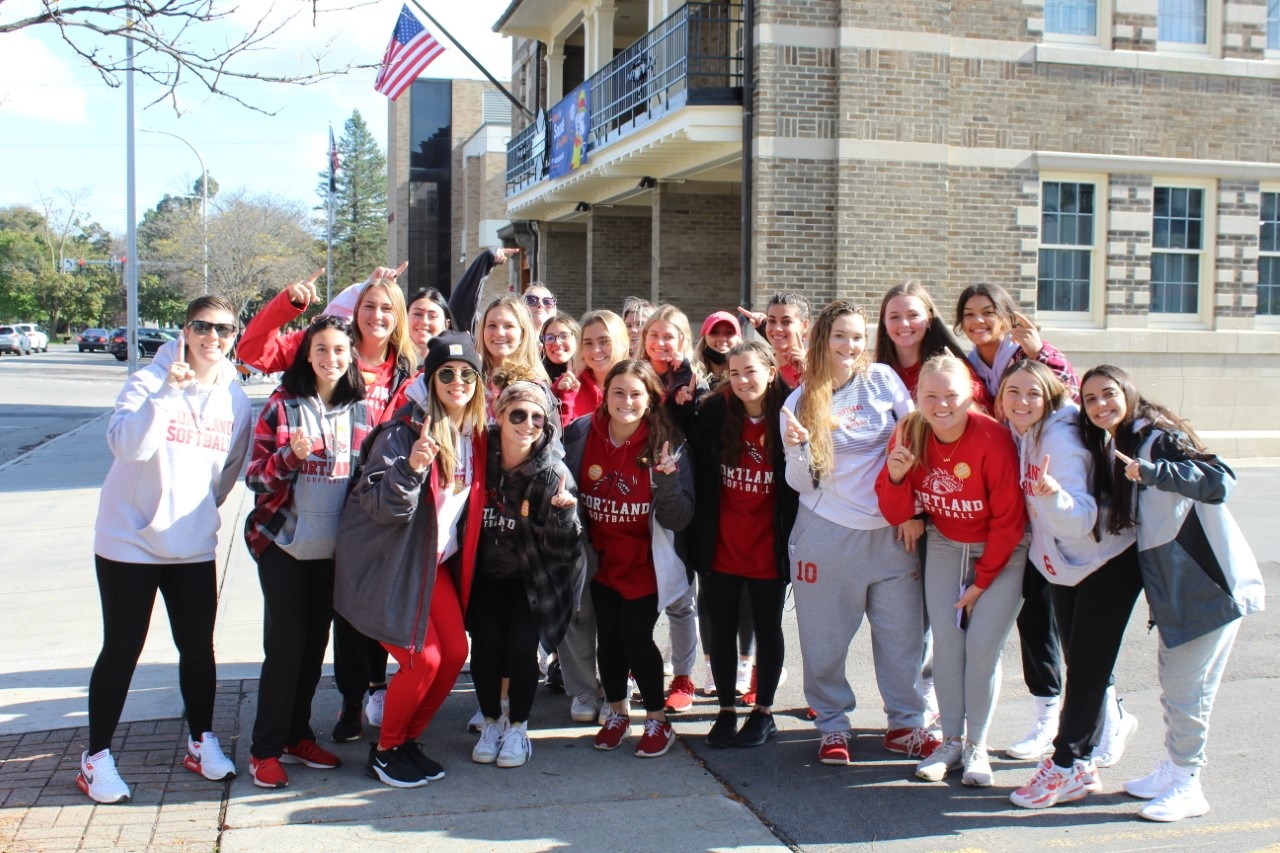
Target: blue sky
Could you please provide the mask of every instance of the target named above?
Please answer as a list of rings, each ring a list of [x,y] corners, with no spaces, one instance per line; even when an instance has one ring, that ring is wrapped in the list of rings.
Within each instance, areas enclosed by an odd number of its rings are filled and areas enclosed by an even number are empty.
[[[111,89],[63,43],[53,27],[36,27],[0,36],[0,208],[23,204],[39,208],[42,195],[54,199],[56,208],[67,209],[66,194],[79,195],[78,208],[119,236],[126,229],[126,97],[124,87]],[[167,101],[146,107],[160,89],[137,79],[135,126],[173,132],[185,138],[197,149],[220,188],[293,199],[309,208],[317,204],[316,174],[325,167],[328,127],[340,138],[344,121],[358,109],[385,152],[387,133],[387,99],[372,89],[376,70],[370,67],[306,87],[241,83],[236,95],[276,115],[262,115],[189,84],[180,90],[181,117]],[[327,66],[379,62],[404,0],[377,0],[348,11],[324,14],[313,27],[309,0],[275,0],[277,12],[300,11],[269,43],[270,48],[245,58],[241,66],[297,72],[315,65],[314,54],[325,51]],[[137,133],[137,217],[167,194],[189,193],[201,171],[191,149],[169,136]],[[428,1],[422,4],[500,80],[509,78],[511,43],[491,30],[508,0],[471,0],[467,3]],[[436,33],[447,51],[424,72],[424,77],[477,79],[483,77],[447,39]],[[6,0],[0,22],[23,17],[39,4],[34,0]],[[229,28],[262,14],[266,0],[242,0]],[[226,38],[221,25],[204,25],[196,36],[202,41]],[[353,6],[361,0],[322,0],[320,7]],[[414,9],[429,30],[433,27]]]

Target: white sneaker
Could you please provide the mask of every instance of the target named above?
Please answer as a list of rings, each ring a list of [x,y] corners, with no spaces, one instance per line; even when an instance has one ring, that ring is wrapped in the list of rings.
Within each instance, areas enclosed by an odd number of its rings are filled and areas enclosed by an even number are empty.
[[[222,781],[233,778],[236,773],[234,764],[222,751],[218,737],[210,732],[204,732],[200,741],[195,741],[189,737],[187,752],[183,763],[186,768],[203,776],[212,781]]]
[[[572,721],[580,723],[590,723],[597,720],[600,705],[595,692],[578,694],[573,697],[570,710]]]
[[[1060,705],[1059,697],[1034,697],[1036,706],[1036,720],[1030,731],[1020,739],[1008,745],[1005,752],[1008,757],[1020,760],[1039,759],[1053,749],[1053,741],[1057,734],[1059,721]]]
[[[1166,757],[1160,761],[1150,773],[1143,777],[1126,781],[1123,786],[1126,792],[1132,796],[1146,800],[1154,799],[1162,794],[1173,783],[1170,767],[1171,761]]]
[[[78,788],[96,802],[105,804],[126,803],[130,798],[130,789],[120,776],[109,749],[105,749],[91,757],[86,751],[82,753],[81,767],[76,780]]]
[[[744,694],[751,688],[751,678],[753,665],[753,661],[749,659],[739,659],[737,666],[735,685],[735,689],[738,695]]]
[[[1138,727],[1138,719],[1135,715],[1121,711],[1117,702],[1118,719],[1113,722],[1109,715],[1103,734],[1093,752],[1093,763],[1100,768],[1107,768],[1115,765],[1120,761],[1128,742],[1131,740]]]
[[[963,756],[963,767],[962,784],[977,787],[990,787],[993,782],[993,775],[986,746],[985,744],[966,741]]]
[[[531,758],[532,748],[531,742],[527,735],[527,722],[506,729],[502,737],[496,760],[497,767],[512,768],[524,765]]]
[[[1209,811],[1210,807],[1201,790],[1199,767],[1184,767],[1170,762],[1169,771],[1171,783],[1163,792],[1139,810],[1140,816],[1149,820],[1161,822],[1174,822],[1190,817],[1202,816]]]
[[[469,719],[467,729],[469,733],[479,734],[483,728],[485,719],[482,711],[478,707],[473,716]],[[501,702],[501,714],[500,719],[505,726],[508,720],[509,714],[509,700],[503,699]]]
[[[486,720],[484,724],[478,741],[471,754],[473,762],[484,764],[491,764],[496,761],[505,729],[504,723],[500,720],[491,722]]]
[[[926,781],[937,782],[943,780],[949,771],[961,767],[964,761],[964,742],[962,738],[948,739],[928,757],[918,763],[915,773],[917,777]]]
[[[384,708],[386,692],[385,687],[367,695],[364,704],[364,713],[370,725],[376,727],[381,727],[384,713]]]
[[[705,665],[706,675],[703,688],[703,694],[707,696],[713,696],[717,694],[717,689],[712,672],[710,657],[705,659]]]

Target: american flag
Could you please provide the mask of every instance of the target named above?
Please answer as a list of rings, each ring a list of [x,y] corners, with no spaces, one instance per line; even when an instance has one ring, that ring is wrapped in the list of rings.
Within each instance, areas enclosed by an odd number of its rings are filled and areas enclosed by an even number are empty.
[[[328,151],[329,167],[329,177],[330,193],[336,192],[336,176],[339,166],[339,159],[332,127],[329,127],[329,147]]]
[[[408,87],[429,64],[443,52],[443,47],[421,24],[405,5],[402,9],[391,39],[386,49],[375,84],[375,90],[394,100]]]

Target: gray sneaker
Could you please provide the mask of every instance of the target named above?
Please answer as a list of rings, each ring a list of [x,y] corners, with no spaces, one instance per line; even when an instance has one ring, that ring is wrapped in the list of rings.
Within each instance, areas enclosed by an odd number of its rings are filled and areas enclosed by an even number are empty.
[[[962,766],[964,759],[964,742],[962,738],[954,738],[946,741],[928,757],[919,762],[914,775],[923,780],[934,782],[942,781],[950,771]]]

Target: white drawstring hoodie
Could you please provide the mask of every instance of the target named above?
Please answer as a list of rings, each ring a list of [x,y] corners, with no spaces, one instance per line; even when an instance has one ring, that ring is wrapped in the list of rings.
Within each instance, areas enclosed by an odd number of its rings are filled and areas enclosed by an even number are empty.
[[[251,403],[237,382],[234,366],[224,358],[212,387],[193,382],[180,391],[164,381],[179,347],[175,340],[160,347],[151,364],[130,376],[118,397],[107,428],[106,439],[115,459],[101,490],[94,545],[95,553],[113,561],[147,564],[204,562],[215,559],[220,518],[218,508],[239,479],[251,443],[253,423]]]

